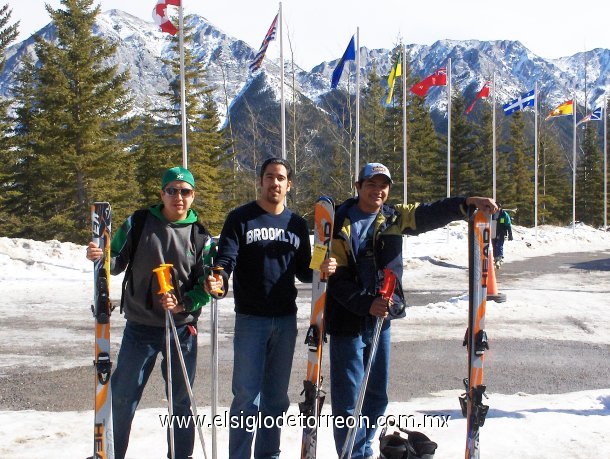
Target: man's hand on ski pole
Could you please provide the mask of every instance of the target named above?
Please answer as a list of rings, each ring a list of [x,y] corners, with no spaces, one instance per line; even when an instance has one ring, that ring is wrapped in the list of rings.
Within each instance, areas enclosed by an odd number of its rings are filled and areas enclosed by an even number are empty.
[[[387,299],[382,297],[378,297],[374,299],[369,310],[369,314],[376,317],[386,318],[389,313],[389,306],[391,303],[391,299]]]
[[[485,197],[479,197],[476,196],[472,197],[468,197],[465,202],[467,206],[473,206],[480,210],[484,211],[491,215],[498,211],[498,206],[495,201],[491,198]]]
[[[225,297],[227,293],[226,291],[228,288],[228,277],[223,268],[218,266],[211,268],[210,273],[203,284],[204,291],[209,294],[213,297],[217,299],[221,299]]]
[[[91,261],[95,261],[102,257],[103,255],[103,250],[97,246],[98,245],[93,242],[89,242],[89,243],[86,250],[86,258]]]
[[[174,314],[180,313],[185,311],[184,307],[178,303],[176,296],[170,292],[168,292],[161,295],[161,304],[164,309]]]
[[[336,259],[331,257],[323,261],[320,266],[320,272],[326,277],[327,277],[335,273],[337,266],[337,264]]]
[[[223,281],[220,275],[215,275],[211,274],[207,277],[203,286],[205,291],[209,294],[221,294],[223,291]]]

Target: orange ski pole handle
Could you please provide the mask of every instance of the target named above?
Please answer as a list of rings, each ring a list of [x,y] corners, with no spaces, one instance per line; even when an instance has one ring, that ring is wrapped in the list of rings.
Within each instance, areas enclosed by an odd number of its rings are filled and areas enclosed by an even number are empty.
[[[164,294],[174,289],[171,284],[171,280],[170,269],[174,266],[171,264],[167,264],[163,263],[157,268],[153,269],[153,272],[157,275],[157,279],[160,287],[158,294]]]
[[[379,292],[382,298],[389,300],[391,299],[396,286],[396,282],[397,280],[396,276],[393,271],[385,267],[384,271],[384,281],[382,286]]]
[[[220,272],[224,270],[224,268],[216,266],[212,268],[212,276],[218,281],[223,282],[222,276],[221,276]],[[214,293],[221,295],[225,292],[222,286],[214,291]]]

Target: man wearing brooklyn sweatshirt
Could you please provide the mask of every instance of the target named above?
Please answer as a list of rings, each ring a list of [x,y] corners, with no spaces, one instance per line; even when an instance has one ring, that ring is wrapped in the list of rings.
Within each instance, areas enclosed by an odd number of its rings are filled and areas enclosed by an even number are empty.
[[[280,429],[275,422],[288,409],[289,401],[287,393],[297,332],[296,317],[296,296],[295,277],[304,282],[311,282],[312,278],[309,232],[305,220],[284,206],[285,198],[291,186],[292,171],[288,161],[272,157],[263,163],[260,173],[260,198],[229,212],[220,237],[216,265],[224,269],[227,275],[233,274],[235,308],[234,361],[232,388],[234,397],[230,410],[231,420],[229,440],[229,456],[233,459],[250,459],[254,434],[252,421],[259,415],[268,422],[257,426],[254,453],[255,458],[278,458],[280,451]],[[330,274],[334,273],[336,262],[332,259],[324,262],[320,267],[321,271]],[[218,286],[208,277],[207,291],[212,291]]]

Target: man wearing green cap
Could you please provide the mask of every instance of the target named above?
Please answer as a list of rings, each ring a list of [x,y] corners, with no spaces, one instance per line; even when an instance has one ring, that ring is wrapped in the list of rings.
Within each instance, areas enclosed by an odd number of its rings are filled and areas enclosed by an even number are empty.
[[[161,366],[163,378],[167,377],[166,363],[165,318],[166,310],[173,314],[191,387],[195,377],[197,350],[197,320],[204,305],[210,301],[210,297],[201,287],[212,239],[205,228],[197,222],[197,215],[191,208],[195,195],[195,180],[190,171],[181,167],[174,167],[165,171],[162,177],[160,194],[161,204],[137,211],[126,220],[116,233],[111,242],[111,273],[115,275],[125,271],[121,304],[127,322],[111,382],[115,459],[125,458],[133,416],[158,355],[162,354]],[[173,415],[188,417],[191,413],[188,392],[175,348],[172,342]],[[186,459],[192,456],[194,444],[194,422],[184,428],[174,425],[175,459]],[[160,287],[153,269],[164,263],[173,264],[172,282],[174,290],[162,295],[158,294]],[[90,242],[87,251],[87,258],[93,261],[102,256],[102,250]]]

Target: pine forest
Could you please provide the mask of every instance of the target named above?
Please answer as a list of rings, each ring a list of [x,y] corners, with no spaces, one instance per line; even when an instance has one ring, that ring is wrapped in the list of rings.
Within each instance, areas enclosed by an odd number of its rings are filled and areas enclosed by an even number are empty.
[[[496,166],[495,198],[511,211],[515,224],[526,226],[541,224],[567,225],[572,222],[573,132],[572,116],[545,117],[554,107],[539,107],[537,124],[531,107],[506,116],[499,100],[494,108],[485,87],[452,88],[450,105],[450,184],[447,190],[448,113],[431,109],[424,98],[408,90],[422,80],[422,75],[414,75],[409,62],[398,62],[402,47],[395,44],[393,74],[380,74],[376,68],[360,79],[358,136],[356,140],[356,97],[353,62],[346,62],[342,78],[349,83],[321,96],[318,107],[300,94],[287,72],[285,109],[286,156],[295,170],[288,206],[309,220],[318,195],[330,195],[339,203],[353,194],[356,145],[359,151],[358,163],[381,162],[388,166],[394,179],[390,201],[402,203],[404,186],[403,109],[406,105],[407,169],[407,202],[422,202],[460,195],[493,196],[492,157],[495,124]],[[130,72],[107,62],[117,51],[116,45],[92,33],[100,8],[91,0],[62,0],[58,10],[47,5],[48,13],[56,28],[57,42],[52,44],[38,35],[34,55],[23,59],[9,97],[1,101],[0,234],[4,236],[86,243],[90,232],[90,204],[95,201],[110,201],[117,225],[135,210],[159,202],[160,176],[165,169],[182,163],[182,150],[179,45],[178,35],[168,35],[176,56],[163,63],[172,74],[168,87],[158,95],[166,102],[164,108],[143,107],[138,116],[132,111],[134,100],[126,85]],[[229,210],[257,197],[257,167],[269,156],[281,156],[280,102],[260,95],[269,89],[263,85],[248,92],[260,97],[242,97],[233,104],[225,122],[212,96],[204,65],[193,56],[192,30],[184,29],[184,84],[189,166],[197,181],[197,197],[193,207],[212,234],[218,234]],[[577,145],[575,204],[576,220],[599,227],[604,224],[604,119],[593,118],[575,128]],[[0,7],[0,66],[5,66],[5,51],[16,40],[19,24],[12,21],[9,5]],[[535,174],[538,186],[537,223],[535,209]],[[538,164],[533,160],[536,140]],[[443,85],[429,91],[447,91]],[[388,85],[394,91],[388,98]]]

